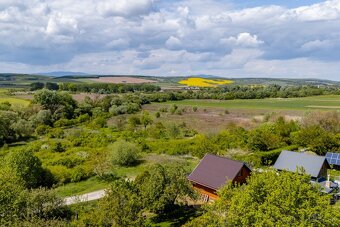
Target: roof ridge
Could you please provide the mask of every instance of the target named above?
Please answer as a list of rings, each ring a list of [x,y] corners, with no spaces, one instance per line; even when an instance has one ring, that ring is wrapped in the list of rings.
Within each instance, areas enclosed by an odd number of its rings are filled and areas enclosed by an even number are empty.
[[[304,152],[288,151],[290,150],[284,150],[280,153],[285,152],[287,152],[297,154],[306,155],[311,157],[320,158],[325,158],[325,156],[321,156],[316,154],[315,155]]]
[[[228,158],[224,156],[220,156],[215,154],[208,153],[207,152],[203,158],[207,155],[215,156],[216,157],[226,159],[231,161],[238,162],[244,164],[248,164],[246,162],[238,160],[233,160],[235,159]]]

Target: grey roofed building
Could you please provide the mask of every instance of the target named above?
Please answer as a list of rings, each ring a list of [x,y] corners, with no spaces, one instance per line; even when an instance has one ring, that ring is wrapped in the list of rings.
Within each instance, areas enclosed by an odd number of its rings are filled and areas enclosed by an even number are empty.
[[[282,151],[275,163],[274,168],[278,170],[285,170],[293,172],[300,168],[303,168],[307,174],[311,175],[312,178],[317,178],[315,179],[322,178],[327,178],[327,171],[330,167],[325,157],[323,156],[319,156],[310,154],[288,151],[284,150],[286,151]]]

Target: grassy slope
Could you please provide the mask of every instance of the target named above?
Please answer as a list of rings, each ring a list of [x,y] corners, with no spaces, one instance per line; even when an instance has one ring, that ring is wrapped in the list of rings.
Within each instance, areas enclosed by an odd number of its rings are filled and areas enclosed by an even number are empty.
[[[317,96],[301,98],[273,99],[264,99],[242,100],[222,100],[224,101],[216,100],[188,100],[168,102],[165,104],[172,104],[193,106],[206,107],[214,107],[236,109],[264,109],[279,110],[285,109],[292,110],[323,109],[327,109],[340,110],[340,96],[332,95],[327,96]]]
[[[14,105],[20,105],[25,106],[29,105],[30,101],[22,98],[16,98],[18,97],[8,95],[8,93],[6,93],[10,90],[4,88],[0,88],[0,103],[4,102],[8,102]]]
[[[176,163],[181,163],[190,170],[194,169],[197,164],[199,160],[195,158],[177,156],[173,156],[162,154],[142,154],[141,161],[138,165],[130,167],[117,167],[114,172],[119,176],[128,178],[133,180],[137,175],[148,169],[151,165],[158,164],[163,164]],[[75,195],[79,195],[99,190],[108,188],[110,184],[108,182],[102,181],[95,177],[93,177],[84,181],[73,183],[68,183],[55,189],[60,196],[65,197]]]
[[[79,195],[99,190],[108,188],[110,184],[104,181],[100,181],[97,177],[92,177],[87,180],[75,183],[70,183],[56,188],[56,191],[60,196],[65,197],[75,195]]]

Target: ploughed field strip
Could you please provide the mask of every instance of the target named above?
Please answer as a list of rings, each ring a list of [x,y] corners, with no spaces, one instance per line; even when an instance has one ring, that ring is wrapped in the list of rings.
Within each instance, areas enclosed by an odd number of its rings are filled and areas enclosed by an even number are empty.
[[[298,98],[285,98],[287,99],[280,98],[258,99],[231,100],[185,100],[179,101],[167,102],[167,104],[172,104],[192,106],[205,107],[209,107],[239,109],[270,109],[274,110],[276,109],[299,110],[305,110],[309,109],[314,110],[340,110],[340,95],[331,95],[327,96],[318,96]]]

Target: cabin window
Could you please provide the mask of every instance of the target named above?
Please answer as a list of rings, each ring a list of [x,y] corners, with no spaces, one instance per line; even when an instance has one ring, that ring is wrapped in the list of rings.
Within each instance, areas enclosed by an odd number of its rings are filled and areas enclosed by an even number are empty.
[[[242,174],[240,170],[237,176],[240,177],[242,176]]]

